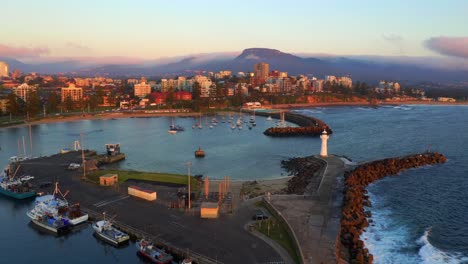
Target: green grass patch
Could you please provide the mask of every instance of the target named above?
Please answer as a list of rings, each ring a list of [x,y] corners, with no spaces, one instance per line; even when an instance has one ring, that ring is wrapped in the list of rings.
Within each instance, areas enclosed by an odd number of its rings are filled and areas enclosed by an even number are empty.
[[[119,178],[119,182],[124,182],[128,180],[142,180],[155,182],[166,183],[174,184],[187,185],[187,175],[175,174],[166,173],[146,172],[135,171],[113,170],[98,170],[87,175],[88,179],[94,182],[99,183],[99,177],[108,174],[117,174]],[[191,175],[191,187],[193,192],[198,191],[200,187],[198,181]]]
[[[282,246],[289,254],[296,264],[301,262],[298,255],[298,250],[295,243],[293,239],[289,234],[287,230],[288,228],[286,224],[282,220],[269,210],[267,206],[266,207],[263,201],[258,203],[262,207],[269,211],[271,215],[270,219],[264,220],[258,220],[255,224],[255,228],[260,232],[276,242]]]

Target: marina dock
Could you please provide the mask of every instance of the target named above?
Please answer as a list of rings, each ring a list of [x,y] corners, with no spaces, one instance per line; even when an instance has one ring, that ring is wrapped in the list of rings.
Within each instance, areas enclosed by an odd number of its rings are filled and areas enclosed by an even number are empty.
[[[29,160],[22,162],[20,173],[35,175],[34,183],[37,187],[42,183],[59,181],[62,190],[69,190],[70,194],[66,197],[72,202],[79,202],[83,210],[87,212],[95,219],[99,219],[103,211],[109,216],[115,216],[116,225],[137,237],[151,238],[154,242],[163,244],[172,251],[187,254],[199,263],[258,263],[276,261],[281,261],[281,257],[267,244],[244,230],[244,224],[250,220],[252,215],[251,208],[242,207],[232,215],[222,215],[218,220],[200,219],[199,208],[193,208],[187,212],[180,209],[169,209],[167,204],[160,200],[152,202],[129,196],[127,192],[127,186],[135,183],[121,183],[111,187],[98,185],[82,179],[82,171],[73,171],[67,170],[69,163],[81,163],[81,152],[71,152],[65,154],[61,154]],[[177,187],[158,186],[148,184],[144,188],[153,188],[160,193],[176,192]],[[47,193],[53,191],[50,187],[37,190]]]

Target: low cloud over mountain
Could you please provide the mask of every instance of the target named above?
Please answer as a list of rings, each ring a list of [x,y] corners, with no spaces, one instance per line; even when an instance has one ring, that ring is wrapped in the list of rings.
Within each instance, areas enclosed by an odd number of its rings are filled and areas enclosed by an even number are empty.
[[[457,57],[468,58],[468,37],[434,37],[425,41],[425,46],[435,52],[445,55]]]
[[[48,48],[36,47],[16,47],[0,43],[0,57],[22,58],[23,57],[35,57],[49,53],[49,49]]]
[[[468,80],[468,60],[463,58],[441,57],[417,57],[355,56],[313,55],[302,54],[299,56],[274,49],[260,48],[249,48],[240,53],[212,53],[159,59],[161,60],[146,60],[117,57],[111,59],[99,60],[99,58],[82,58],[44,63],[26,64],[18,60],[7,58],[0,59],[9,62],[11,70],[17,68],[23,71],[36,71],[42,73],[72,72],[82,75],[95,76],[95,74],[113,76],[131,76],[192,75],[199,71],[211,71],[230,70],[236,73],[240,71],[247,72],[253,71],[253,65],[258,62],[265,62],[270,64],[270,70],[287,71],[290,75],[307,74],[322,78],[326,75],[348,75],[357,80],[372,80],[387,79],[394,80],[435,81]],[[451,49],[463,55],[463,49]]]

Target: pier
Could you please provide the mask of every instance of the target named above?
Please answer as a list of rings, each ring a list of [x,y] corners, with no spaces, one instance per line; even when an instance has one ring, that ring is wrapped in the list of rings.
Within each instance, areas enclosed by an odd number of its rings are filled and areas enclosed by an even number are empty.
[[[311,264],[320,263],[337,263],[338,259],[336,253],[337,244],[339,240],[341,209],[342,203],[343,177],[345,169],[343,160],[339,157],[335,156],[330,156],[326,158],[314,157],[316,163],[324,165],[319,167],[302,194],[273,195],[264,199],[268,205],[282,217],[289,227],[292,236],[298,246],[300,251],[301,263]]]
[[[333,132],[331,128],[327,124],[321,120],[317,118],[294,113],[288,112],[282,112],[284,115],[284,120],[297,124],[300,127],[270,127],[263,133],[268,136],[279,137],[304,136],[320,136],[324,129],[328,134],[332,134]],[[266,117],[271,116],[272,118],[279,119],[281,118],[281,112],[255,112],[256,115]]]
[[[69,163],[81,163],[81,152],[71,152],[65,154],[61,154],[24,161],[21,165],[20,173],[35,175],[33,182],[37,187],[44,182],[59,182],[62,190],[71,192],[66,198],[71,202],[79,202],[83,210],[89,213],[95,219],[99,219],[103,211],[109,216],[114,216],[116,225],[136,237],[151,238],[156,244],[163,245],[173,253],[188,255],[198,263],[263,263],[278,261],[282,259],[275,250],[262,240],[252,235],[244,229],[244,224],[250,220],[254,212],[252,208],[240,206],[233,215],[222,215],[217,219],[200,219],[199,207],[190,210],[176,209],[170,209],[167,203],[163,200],[165,195],[178,192],[176,187],[146,183],[137,183],[143,187],[154,190],[158,192],[158,199],[152,202],[127,195],[127,185],[134,185],[135,181],[120,183],[114,186],[100,186],[95,183],[82,179],[82,172],[67,170]],[[44,188],[37,190],[47,193],[53,190],[49,188]]]

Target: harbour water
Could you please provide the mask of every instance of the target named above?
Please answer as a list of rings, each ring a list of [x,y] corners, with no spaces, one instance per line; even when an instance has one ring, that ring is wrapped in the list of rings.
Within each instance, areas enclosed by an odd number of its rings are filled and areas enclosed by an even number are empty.
[[[467,176],[468,168],[466,146],[468,139],[468,107],[458,106],[409,106],[397,107],[389,106],[377,108],[344,107],[304,109],[296,112],[317,117],[328,123],[334,132],[329,141],[329,152],[347,156],[355,161],[364,161],[425,151],[429,148],[441,152],[449,158],[446,164],[411,170],[396,177],[390,177],[373,184],[369,189],[373,204],[372,211],[374,223],[363,236],[377,263],[459,263],[468,262],[468,228],[465,223],[468,215]],[[127,158],[124,162],[115,166],[125,169],[182,173],[187,173],[186,161],[192,161],[192,174],[203,174],[215,178],[229,175],[233,179],[253,179],[281,177],[280,163],[281,159],[318,153],[320,146],[320,138],[271,138],[263,135],[263,131],[275,123],[257,116],[257,126],[250,131],[245,124],[242,130],[233,130],[218,117],[218,125],[210,130],[203,117],[203,129],[191,129],[196,120],[189,118],[175,118],[176,123],[187,130],[170,136],[167,132],[171,118],[133,118],[113,120],[85,120],[67,123],[54,123],[32,126],[33,155],[48,155],[56,153],[62,148],[71,146],[74,140],[80,140],[80,133],[84,133],[84,147],[104,152],[106,143],[120,143]],[[88,258],[103,263],[133,263],[138,261],[133,246],[117,249],[99,242],[93,237],[91,227],[59,238],[43,234],[32,227],[24,213],[32,206],[30,201],[18,202],[0,196],[0,221],[4,238],[0,242],[3,258],[18,263],[26,263],[32,261],[54,263],[86,263]],[[28,127],[0,129],[0,164],[6,163],[8,157],[25,151],[30,153]],[[195,159],[194,151],[200,146],[206,151],[206,159]],[[24,135],[26,144],[24,149],[21,142]],[[23,253],[26,248],[29,254]]]

